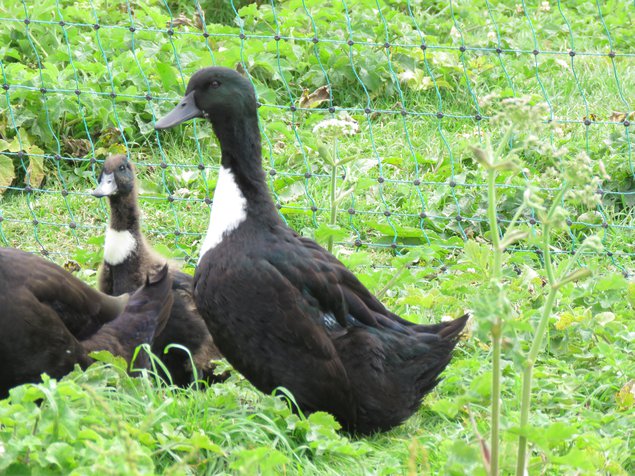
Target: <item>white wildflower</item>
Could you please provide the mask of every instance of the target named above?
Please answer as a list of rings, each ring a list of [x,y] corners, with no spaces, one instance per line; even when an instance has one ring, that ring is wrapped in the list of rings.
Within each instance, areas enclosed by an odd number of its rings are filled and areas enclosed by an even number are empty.
[[[601,238],[597,235],[590,235],[582,242],[582,247],[588,248],[595,252],[599,253],[604,251],[604,246]]]
[[[539,10],[545,12],[549,12],[551,9],[549,1],[542,1]]]
[[[601,203],[601,193],[597,193],[601,188],[602,182],[602,178],[594,173],[592,160],[585,152],[581,152],[572,159],[568,159],[564,173],[564,177],[572,188],[568,191],[565,198],[578,202],[590,209],[593,208]]]
[[[544,203],[544,199],[540,195],[540,189],[533,185],[529,185],[523,194],[523,200],[526,206],[535,210],[543,211],[545,210]]]
[[[492,31],[488,31],[487,36],[488,41],[493,42],[494,42],[498,39],[497,38],[496,32]]]
[[[325,136],[339,137],[340,136],[351,136],[357,134],[359,131],[359,126],[357,121],[345,112],[338,114],[337,118],[331,118],[318,122],[313,128],[313,133]]]
[[[413,70],[406,70],[405,71],[399,74],[398,76],[400,81],[405,82],[416,79],[416,76]]]

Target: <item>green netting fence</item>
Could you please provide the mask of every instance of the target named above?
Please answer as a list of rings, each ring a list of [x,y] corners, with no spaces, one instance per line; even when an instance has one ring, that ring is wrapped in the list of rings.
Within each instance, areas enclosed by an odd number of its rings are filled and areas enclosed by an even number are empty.
[[[485,181],[467,147],[491,131],[492,104],[505,98],[529,96],[548,105],[548,115],[542,119],[555,126],[541,139],[603,161],[611,177],[596,191],[603,199],[595,211],[574,210],[556,253],[572,253],[587,234],[600,234],[605,247],[603,263],[633,273],[635,179],[632,130],[635,83],[635,3],[622,1],[496,1],[351,0],[221,1],[5,0],[0,3],[0,224],[0,243],[67,259],[84,250],[99,250],[107,216],[107,204],[90,196],[101,162],[109,153],[126,151],[138,167],[145,229],[153,241],[187,259],[195,257],[200,234],[205,232],[220,152],[209,127],[198,122],[175,132],[154,132],[153,123],[178,101],[192,72],[208,65],[221,65],[239,69],[250,78],[258,94],[264,154],[272,192],[284,217],[295,229],[321,232],[332,218],[331,197],[338,196],[336,240],[346,248],[431,248],[444,260],[468,238],[479,238],[487,231]],[[549,158],[528,152],[524,173],[499,182],[501,228],[510,218],[533,174],[551,163]],[[356,124],[357,134],[334,141],[319,123],[327,119]],[[529,214],[523,219],[536,232],[541,225],[538,218]],[[336,167],[324,159],[324,149],[332,150]],[[534,254],[532,246],[518,246],[514,252]]]

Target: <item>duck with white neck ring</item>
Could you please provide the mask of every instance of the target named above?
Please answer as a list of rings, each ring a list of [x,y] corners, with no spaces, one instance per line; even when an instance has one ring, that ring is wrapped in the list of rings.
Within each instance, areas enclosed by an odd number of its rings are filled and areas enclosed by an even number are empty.
[[[95,197],[107,197],[111,212],[109,224],[105,234],[104,259],[99,271],[98,289],[107,294],[117,296],[135,289],[142,283],[145,275],[165,263],[165,259],[156,253],[148,243],[141,231],[141,223],[134,166],[125,154],[109,156],[105,161],[99,177],[99,186],[92,192]],[[195,377],[209,383],[220,381],[227,377],[214,374],[215,366],[212,361],[222,357],[192,299],[192,276],[180,271],[174,263],[168,263],[173,282],[172,289],[174,304],[165,328],[153,341],[152,350],[162,361],[169,373],[169,378],[175,385],[186,386],[192,383]],[[176,344],[186,347],[192,355],[192,359],[183,350],[176,348],[163,352],[169,344]],[[197,370],[192,369],[192,360]]]
[[[342,263],[312,240],[299,236],[282,222],[267,187],[262,162],[256,100],[253,87],[247,79],[231,69],[212,66],[197,72],[190,79],[185,96],[179,105],[156,123],[156,129],[167,129],[199,116],[210,120],[221,147],[221,169],[212,207],[209,227],[194,280],[194,300],[219,348],[230,363],[261,391],[268,393],[281,386],[290,389],[303,412],[327,411],[333,414],[347,431],[364,434],[387,430],[403,422],[419,408],[422,397],[438,383],[440,374],[447,365],[468,316],[435,325],[416,325],[400,318],[386,309]]]

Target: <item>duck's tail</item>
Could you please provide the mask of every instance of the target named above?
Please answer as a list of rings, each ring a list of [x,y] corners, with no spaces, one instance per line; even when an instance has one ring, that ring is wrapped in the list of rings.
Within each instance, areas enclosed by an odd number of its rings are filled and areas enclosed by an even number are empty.
[[[171,291],[172,279],[168,271],[168,267],[166,264],[159,272],[152,276],[148,276],[144,285],[131,295],[126,306],[121,314],[114,320],[106,324],[94,335],[89,339],[82,342],[83,347],[89,352],[95,350],[107,350],[116,355],[120,355],[130,362],[137,346],[144,344],[152,344],[155,335],[161,331],[169,318],[173,301],[173,295]],[[148,363],[146,353],[139,353],[140,358],[135,363],[135,367],[146,367]]]
[[[421,399],[435,387],[440,382],[440,375],[449,363],[452,357],[452,352],[459,340],[462,332],[469,318],[469,314],[466,314],[461,317],[450,321],[437,324],[436,332],[432,335],[437,339],[430,341],[429,334],[420,332],[423,337],[420,341],[420,346],[415,346],[419,353],[414,357],[412,371],[416,376],[416,384],[417,390],[411,405],[413,412],[417,410],[420,405]]]
[[[451,321],[444,322],[437,324],[438,328],[437,334],[444,339],[454,339],[455,345],[469,319],[469,314],[465,314],[458,318]]]
[[[366,334],[363,344],[367,351],[364,355],[350,356],[356,364],[346,367],[357,396],[358,404],[358,414],[355,432],[363,434],[387,430],[400,424],[417,411],[420,406],[422,398],[439,383],[441,374],[451,360],[452,353],[469,318],[467,314],[457,319],[432,326],[412,326],[406,334],[384,330]]]

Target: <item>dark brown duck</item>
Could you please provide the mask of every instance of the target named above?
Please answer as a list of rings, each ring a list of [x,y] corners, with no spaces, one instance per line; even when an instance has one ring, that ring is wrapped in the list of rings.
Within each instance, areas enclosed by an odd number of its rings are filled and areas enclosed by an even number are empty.
[[[99,271],[99,290],[110,295],[117,296],[135,289],[143,282],[144,276],[161,266],[166,261],[150,247],[142,233],[136,181],[134,167],[125,155],[116,155],[106,158],[99,178],[99,186],[92,192],[95,197],[108,197],[110,208],[110,221],[105,235],[104,260]],[[170,263],[170,273],[173,279],[172,292],[174,300],[171,314],[164,330],[155,339],[152,346],[153,352],[160,357],[169,372],[171,381],[176,385],[185,386],[193,382],[194,374],[190,359],[184,351],[174,348],[164,354],[164,349],[170,344],[177,344],[189,348],[197,371],[198,378],[210,382],[222,380],[220,376],[214,375],[214,366],[210,360],[222,358],[203,320],[196,308],[192,296],[192,276],[180,271]]]
[[[112,297],[97,291],[58,266],[37,256],[10,248],[0,248],[0,398],[6,397],[10,388],[20,384],[39,381],[43,372],[57,379],[71,371],[76,364],[85,369],[92,361],[88,354],[96,350],[106,350],[131,362],[136,346],[151,343],[156,333],[160,332],[167,321],[172,306],[172,296],[169,291],[172,282],[165,266],[156,273],[145,278],[142,286],[134,294]],[[147,367],[148,361],[141,351],[133,367]]]

